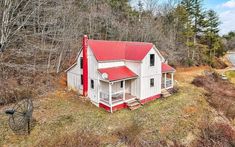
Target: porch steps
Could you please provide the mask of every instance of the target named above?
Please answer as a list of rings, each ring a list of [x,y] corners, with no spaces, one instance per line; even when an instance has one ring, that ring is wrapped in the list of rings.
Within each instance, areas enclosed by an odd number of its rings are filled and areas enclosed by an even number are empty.
[[[128,102],[127,103],[128,108],[131,110],[135,110],[141,107],[142,106],[140,102],[136,99],[135,99],[133,100],[132,100]]]
[[[164,89],[161,91],[162,96],[165,98],[171,96],[171,94],[168,90]]]

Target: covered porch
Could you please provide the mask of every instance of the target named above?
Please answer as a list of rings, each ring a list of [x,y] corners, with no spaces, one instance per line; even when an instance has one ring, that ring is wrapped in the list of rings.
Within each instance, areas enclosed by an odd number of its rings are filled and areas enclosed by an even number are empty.
[[[120,107],[124,108],[126,107],[126,103],[135,99],[137,98],[132,93],[132,87],[133,83],[138,77],[138,76],[125,66],[121,66],[123,67],[116,67],[103,69],[99,69],[100,74],[101,72],[102,78],[99,82],[99,101],[100,107],[102,107],[111,112],[112,112],[118,108],[116,107]]]
[[[176,70],[167,64],[163,63],[162,64],[162,78],[161,83],[162,81],[161,88],[164,89],[168,89],[173,88],[174,84],[174,74]]]
[[[174,73],[172,72],[170,73],[162,73],[162,81],[161,88],[164,89],[168,89],[173,88],[174,84]]]

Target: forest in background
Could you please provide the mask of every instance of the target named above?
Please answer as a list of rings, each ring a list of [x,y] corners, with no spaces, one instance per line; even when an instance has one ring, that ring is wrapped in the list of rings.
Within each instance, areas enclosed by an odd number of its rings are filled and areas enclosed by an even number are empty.
[[[218,16],[214,10],[208,10],[203,7],[203,0],[173,0],[162,2],[155,0],[139,0],[136,6],[131,6],[129,0],[27,0],[2,0],[0,3],[0,55],[0,84],[1,94],[4,99],[0,98],[0,104],[4,103],[13,97],[19,97],[19,95],[26,95],[33,93],[42,94],[51,89],[55,78],[56,73],[62,72],[71,65],[74,61],[78,52],[81,48],[81,40],[83,35],[86,34],[92,39],[113,40],[131,41],[150,42],[154,43],[171,65],[176,66],[186,66],[209,65],[213,67],[221,66],[218,62],[218,57],[223,56],[226,51],[234,48],[235,33],[233,32],[223,36],[219,36],[219,26],[220,22]]]

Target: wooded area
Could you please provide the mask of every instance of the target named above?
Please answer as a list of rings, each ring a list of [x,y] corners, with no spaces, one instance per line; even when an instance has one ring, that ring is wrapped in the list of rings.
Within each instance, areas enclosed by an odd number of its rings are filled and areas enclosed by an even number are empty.
[[[219,27],[220,22],[218,16],[215,11],[203,9],[202,0],[173,0],[162,2],[155,0],[139,0],[136,6],[131,6],[132,1],[124,0],[27,0],[2,0],[0,7],[0,27],[1,31],[0,38],[0,52],[1,84],[6,88],[10,78],[15,85],[35,85],[43,83],[48,85],[54,74],[63,71],[71,65],[76,57],[77,53],[81,48],[81,38],[85,33],[92,39],[115,40],[150,42],[154,43],[171,65],[175,66],[180,65],[186,66],[203,65],[207,64],[215,67],[217,64],[217,57],[222,56],[226,50],[234,48],[234,40],[235,36],[233,32],[223,37],[219,36]],[[33,79],[30,77],[38,77],[40,79],[44,78],[42,81]]]

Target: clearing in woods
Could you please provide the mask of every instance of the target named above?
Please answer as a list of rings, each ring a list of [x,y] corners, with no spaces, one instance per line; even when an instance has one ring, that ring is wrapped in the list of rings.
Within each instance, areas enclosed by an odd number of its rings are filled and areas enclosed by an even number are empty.
[[[97,144],[108,145],[124,145],[130,142],[138,142],[142,144],[145,142],[157,142],[165,139],[168,143],[174,141],[187,145],[198,135],[200,131],[198,127],[200,123],[205,117],[210,116],[210,120],[213,120],[217,114],[213,110],[208,104],[204,98],[204,90],[190,84],[194,77],[203,73],[203,70],[207,69],[207,67],[201,67],[199,68],[191,68],[185,69],[181,68],[177,69],[176,78],[180,89],[178,93],[168,98],[162,98],[149,103],[134,111],[124,110],[118,111],[111,114],[101,109],[96,107],[88,101],[71,92],[67,92],[64,87],[57,90],[40,99],[36,99],[34,102],[35,107],[33,117],[34,115],[34,125],[30,135],[28,136],[17,136],[10,130],[7,124],[7,118],[4,114],[4,110],[7,106],[1,109],[0,124],[0,146],[12,146],[16,145],[23,146],[38,146],[42,145],[53,146],[62,141],[63,146],[63,138],[70,136],[76,133],[85,134],[90,134],[90,137],[84,137],[87,142],[97,141],[93,145]]]

